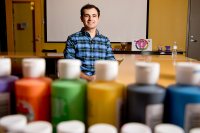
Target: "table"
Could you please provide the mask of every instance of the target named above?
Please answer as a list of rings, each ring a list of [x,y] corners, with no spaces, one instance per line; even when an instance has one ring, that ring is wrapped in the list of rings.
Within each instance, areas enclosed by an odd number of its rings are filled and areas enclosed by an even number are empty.
[[[120,64],[119,68],[119,72],[117,80],[120,82],[124,83],[126,85],[133,83],[135,83],[135,75],[134,77],[135,70],[134,66],[136,62],[140,61],[151,62],[156,62],[160,63],[160,77],[157,83],[165,87],[166,87],[172,84],[175,84],[175,64],[178,62],[196,62],[200,63],[199,61],[189,58],[188,58],[183,55],[177,55],[177,57],[173,59],[171,55],[132,55],[134,54],[128,55],[117,55],[119,54],[115,55],[116,59],[119,59],[124,58],[123,62]]]

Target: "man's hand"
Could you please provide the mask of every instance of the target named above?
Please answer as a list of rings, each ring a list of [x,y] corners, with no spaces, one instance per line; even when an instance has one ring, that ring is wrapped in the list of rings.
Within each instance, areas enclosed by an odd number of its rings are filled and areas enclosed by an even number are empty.
[[[96,77],[95,75],[89,76],[85,74],[82,72],[81,71],[80,77],[87,80],[88,81],[93,81],[97,78]]]
[[[90,79],[89,81],[93,81],[96,79],[96,75],[91,75],[93,76],[89,76],[89,80]]]

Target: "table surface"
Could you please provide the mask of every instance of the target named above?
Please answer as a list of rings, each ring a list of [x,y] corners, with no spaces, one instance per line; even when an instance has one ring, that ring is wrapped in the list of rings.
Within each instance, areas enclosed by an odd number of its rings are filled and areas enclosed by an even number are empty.
[[[117,80],[127,85],[133,83],[135,83],[135,71],[134,64],[139,61],[150,62],[156,62],[160,63],[160,77],[157,83],[163,86],[166,87],[172,84],[175,84],[175,64],[178,62],[196,62],[200,63],[199,61],[189,58],[188,58],[183,55],[177,55],[176,58],[173,59],[171,55],[150,55],[146,56],[142,55],[115,55],[116,59],[119,60],[122,58],[124,58],[124,59],[120,65],[119,68],[119,72]]]

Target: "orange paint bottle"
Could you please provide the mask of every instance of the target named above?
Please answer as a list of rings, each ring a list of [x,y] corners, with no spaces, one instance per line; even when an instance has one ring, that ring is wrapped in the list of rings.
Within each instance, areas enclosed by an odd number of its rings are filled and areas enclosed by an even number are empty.
[[[44,77],[45,73],[45,60],[40,58],[27,58],[22,60],[23,74],[24,78],[23,78],[19,80],[15,83],[16,91],[16,103],[17,113],[20,113],[26,115],[29,122],[30,121],[41,120],[50,121],[50,85],[52,81],[50,78]]]

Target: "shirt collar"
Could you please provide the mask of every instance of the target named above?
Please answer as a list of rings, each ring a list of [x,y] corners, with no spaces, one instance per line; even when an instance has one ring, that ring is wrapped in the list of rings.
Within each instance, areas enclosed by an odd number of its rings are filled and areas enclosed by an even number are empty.
[[[90,35],[86,30],[85,32],[85,28],[83,27],[82,27],[81,32],[84,34],[82,35],[90,36]],[[98,30],[96,30],[96,36],[99,36],[100,34]]]

